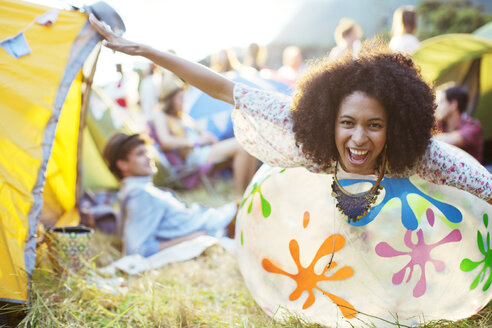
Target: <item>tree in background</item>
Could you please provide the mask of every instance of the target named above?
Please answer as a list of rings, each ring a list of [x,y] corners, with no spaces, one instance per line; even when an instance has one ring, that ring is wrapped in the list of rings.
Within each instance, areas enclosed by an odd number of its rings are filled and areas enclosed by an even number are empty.
[[[484,8],[480,5],[474,5],[471,0],[454,0],[450,1],[426,0],[419,3],[417,7],[417,11],[420,19],[420,24],[418,28],[418,36],[421,41],[431,37],[448,33],[470,33],[488,22],[492,21],[492,15],[484,12]]]

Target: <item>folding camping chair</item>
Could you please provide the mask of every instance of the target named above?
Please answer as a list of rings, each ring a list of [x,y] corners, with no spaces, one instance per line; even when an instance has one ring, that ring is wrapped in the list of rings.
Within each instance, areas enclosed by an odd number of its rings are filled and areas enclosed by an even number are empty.
[[[216,163],[209,163],[201,165],[196,165],[190,166],[185,163],[177,151],[173,151],[163,152],[160,147],[154,125],[150,122],[147,123],[148,134],[153,140],[157,158],[161,168],[154,179],[155,185],[161,185],[165,187],[171,187],[186,189],[190,190],[194,188],[201,182],[202,184],[211,195],[216,196],[217,194],[210,179],[211,176],[218,172],[227,168],[231,167],[232,163],[231,159]]]
[[[230,167],[231,167],[232,160],[227,160],[217,163],[210,163],[194,166],[187,165],[180,157],[176,151],[164,152],[160,150],[157,141],[154,145],[156,150],[158,162],[162,169],[157,175],[155,181],[156,185],[162,185],[166,187],[171,187],[186,189],[190,190],[196,187],[201,183],[210,194],[217,197],[217,194],[210,178],[218,172]]]

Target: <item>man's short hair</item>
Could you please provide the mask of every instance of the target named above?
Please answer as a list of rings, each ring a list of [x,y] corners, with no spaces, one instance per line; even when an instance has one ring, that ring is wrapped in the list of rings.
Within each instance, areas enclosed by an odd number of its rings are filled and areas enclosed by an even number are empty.
[[[464,113],[466,111],[468,102],[468,93],[463,87],[459,86],[454,86],[445,90],[445,93],[447,101],[451,103],[454,100],[456,100],[458,105],[458,109],[460,113]]]
[[[108,141],[105,147],[103,152],[103,156],[110,170],[117,178],[121,180],[123,178],[122,173],[116,164],[118,160],[127,160],[128,154],[136,147],[142,144],[147,144],[146,138],[140,134],[128,134],[119,132],[113,135]]]

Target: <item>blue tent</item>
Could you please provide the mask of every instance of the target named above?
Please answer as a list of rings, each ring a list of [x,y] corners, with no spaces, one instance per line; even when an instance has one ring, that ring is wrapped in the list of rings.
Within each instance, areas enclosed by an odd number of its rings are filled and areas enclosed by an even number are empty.
[[[225,102],[213,98],[193,87],[187,90],[185,97],[185,110],[190,116],[196,120],[199,126],[211,132],[221,140],[234,137],[231,116],[233,106]],[[225,76],[237,82],[261,89],[275,91],[290,95],[292,91],[288,85],[278,81],[262,78],[257,72],[245,71],[240,73],[237,71],[226,72]]]

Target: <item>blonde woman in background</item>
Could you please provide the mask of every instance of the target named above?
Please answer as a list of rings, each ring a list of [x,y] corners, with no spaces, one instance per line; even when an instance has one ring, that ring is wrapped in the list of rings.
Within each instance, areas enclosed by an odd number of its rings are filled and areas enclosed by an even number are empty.
[[[236,54],[234,50],[229,48],[230,49],[223,49],[211,55],[210,62],[210,68],[215,71],[219,73],[225,73],[230,71],[239,70],[242,65],[238,59]]]
[[[286,83],[291,86],[295,84],[295,83],[301,75],[304,69],[302,52],[300,48],[296,46],[289,46],[284,49],[282,56],[282,61],[283,65],[278,69],[278,76],[282,82]]]
[[[233,178],[235,191],[238,195],[242,194],[246,188],[254,174],[258,165],[258,161],[244,150],[235,138],[231,138],[219,141],[213,134],[200,128],[192,118],[184,112],[183,106],[184,86],[178,78],[168,78],[166,89],[161,95],[161,110],[155,111],[154,116],[153,127],[155,131],[155,137],[162,151],[167,152],[175,152],[184,163],[192,167],[208,164],[216,164],[228,159],[232,159]]]
[[[335,30],[334,36],[337,45],[330,51],[329,56],[330,59],[335,59],[342,56],[347,52],[351,52],[354,58],[356,57],[361,47],[361,39],[363,35],[363,31],[359,24],[352,20],[348,18],[341,18]]]
[[[417,28],[417,14],[413,6],[402,6],[395,11],[393,16],[392,37],[389,44],[389,48],[394,52],[401,52],[410,54],[417,50],[420,46],[418,38],[414,35]]]

